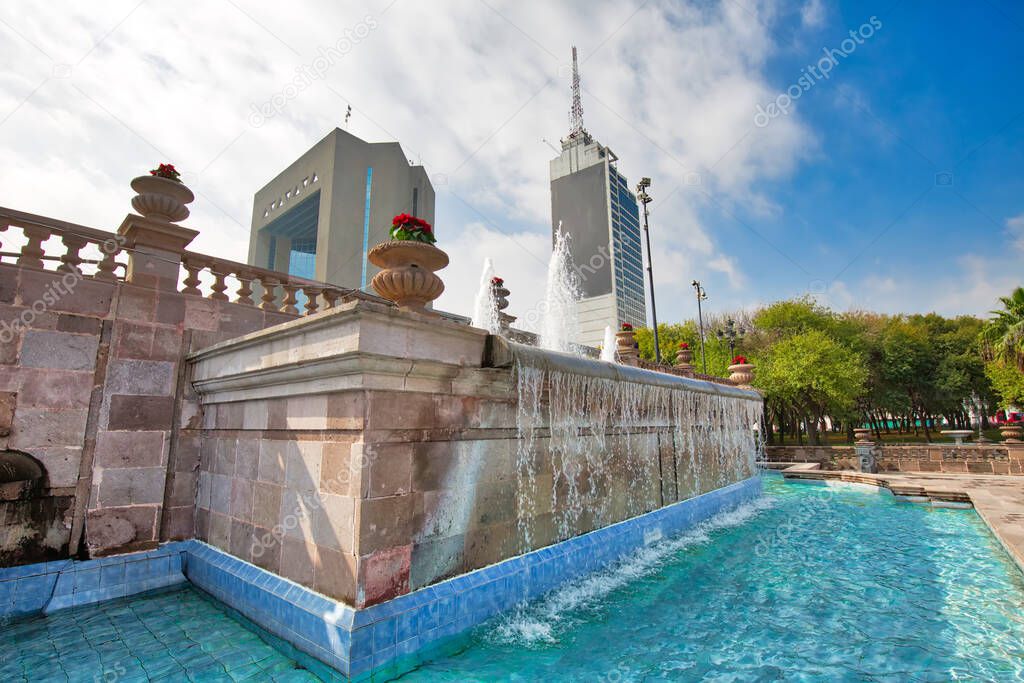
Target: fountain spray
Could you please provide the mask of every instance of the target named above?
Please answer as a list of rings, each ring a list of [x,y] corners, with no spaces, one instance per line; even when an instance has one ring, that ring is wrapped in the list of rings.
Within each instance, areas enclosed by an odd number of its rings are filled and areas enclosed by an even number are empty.
[[[499,310],[492,283],[494,275],[493,264],[491,258],[485,258],[479,288],[475,300],[471,326],[487,330],[490,334],[498,334],[500,330]]]
[[[616,362],[617,357],[616,348],[616,337],[611,327],[606,325],[604,333],[604,339],[600,359],[609,362]]]
[[[562,231],[560,221],[555,234],[553,250],[548,266],[546,295],[543,305],[539,345],[542,349],[566,352],[573,352],[578,330],[577,304],[581,297],[579,278],[573,267],[569,243],[570,236]]]

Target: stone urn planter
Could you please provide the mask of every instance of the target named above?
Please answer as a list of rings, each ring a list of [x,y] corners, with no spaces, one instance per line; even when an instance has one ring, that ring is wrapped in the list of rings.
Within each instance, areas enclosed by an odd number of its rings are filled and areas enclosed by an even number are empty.
[[[729,379],[734,385],[746,388],[750,387],[754,377],[754,364],[748,363],[740,363],[731,365],[727,368],[730,373]]]
[[[636,346],[635,336],[633,328],[632,329],[621,330],[616,333],[616,349],[617,355],[621,362],[625,364],[632,365],[638,364],[639,358],[639,352]]]
[[[509,306],[508,296],[510,295],[510,290],[505,287],[502,280],[502,285],[496,282],[492,283],[492,289],[495,299],[498,312],[499,323],[503,329],[508,329],[517,318],[504,312]]]
[[[439,297],[444,290],[444,283],[434,272],[449,265],[449,258],[445,252],[431,244],[410,240],[393,240],[378,244],[369,251],[368,261],[382,269],[372,278],[371,285],[382,297],[394,302],[400,309],[422,313],[426,311],[426,305]]]
[[[1022,443],[1022,438],[1024,438],[1024,426],[1017,424],[1004,424],[999,426],[1000,435],[1005,443]]]
[[[131,188],[138,193],[131,201],[133,208],[146,218],[171,222],[179,222],[188,217],[190,213],[186,205],[195,200],[193,192],[181,182],[161,177],[150,175],[135,177],[131,182]]]
[[[687,347],[681,347],[677,349],[674,362],[675,367],[683,374],[687,376],[692,376],[695,369],[692,363],[693,355],[693,351]]]

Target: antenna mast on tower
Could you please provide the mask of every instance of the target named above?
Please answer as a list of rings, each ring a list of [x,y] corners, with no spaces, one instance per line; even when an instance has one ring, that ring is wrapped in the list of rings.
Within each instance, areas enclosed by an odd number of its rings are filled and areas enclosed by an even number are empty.
[[[574,45],[572,48],[572,103],[570,113],[570,138],[576,138],[585,132],[583,124],[583,111],[581,99],[580,77],[579,73],[577,53],[577,49]]]

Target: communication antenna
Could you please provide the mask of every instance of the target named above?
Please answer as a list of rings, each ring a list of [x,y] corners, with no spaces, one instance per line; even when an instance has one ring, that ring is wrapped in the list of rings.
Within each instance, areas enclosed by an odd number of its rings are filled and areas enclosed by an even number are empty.
[[[577,52],[576,46],[572,46],[572,103],[570,111],[570,138],[575,138],[584,132],[583,119],[583,109],[581,99],[581,91]]]
[[[348,130],[349,122],[352,113],[352,109],[351,105],[348,105],[344,119],[344,125],[346,130]]]

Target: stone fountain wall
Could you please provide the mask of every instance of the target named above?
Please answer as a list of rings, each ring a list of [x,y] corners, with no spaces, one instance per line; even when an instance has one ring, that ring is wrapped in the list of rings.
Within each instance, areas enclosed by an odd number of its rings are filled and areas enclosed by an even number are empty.
[[[0,345],[0,447],[25,452],[40,462],[46,473],[36,506],[18,514],[0,515],[0,566],[74,555],[82,538],[93,555],[155,547],[162,540],[192,538],[198,435],[186,431],[198,417],[198,404],[188,400],[188,389],[182,381],[185,355],[192,346],[200,347],[289,320],[296,316],[119,281],[102,281],[0,262],[0,329],[11,336]],[[26,526],[49,528],[46,543],[26,542]]]
[[[357,607],[365,607],[524,552],[526,539],[517,521],[517,405],[511,369],[483,367],[490,339],[483,331],[431,317],[399,312],[370,302],[354,302],[319,315],[229,341],[193,355],[193,382],[204,407],[196,536],[236,556]],[[597,499],[564,530],[565,479],[556,482],[543,428],[537,432],[529,530],[534,549],[638,515],[733,481],[707,463],[703,489],[694,489],[689,454],[677,452],[669,424],[639,422],[631,434],[607,434],[608,454],[600,473],[581,471],[582,480],[594,479]]]

